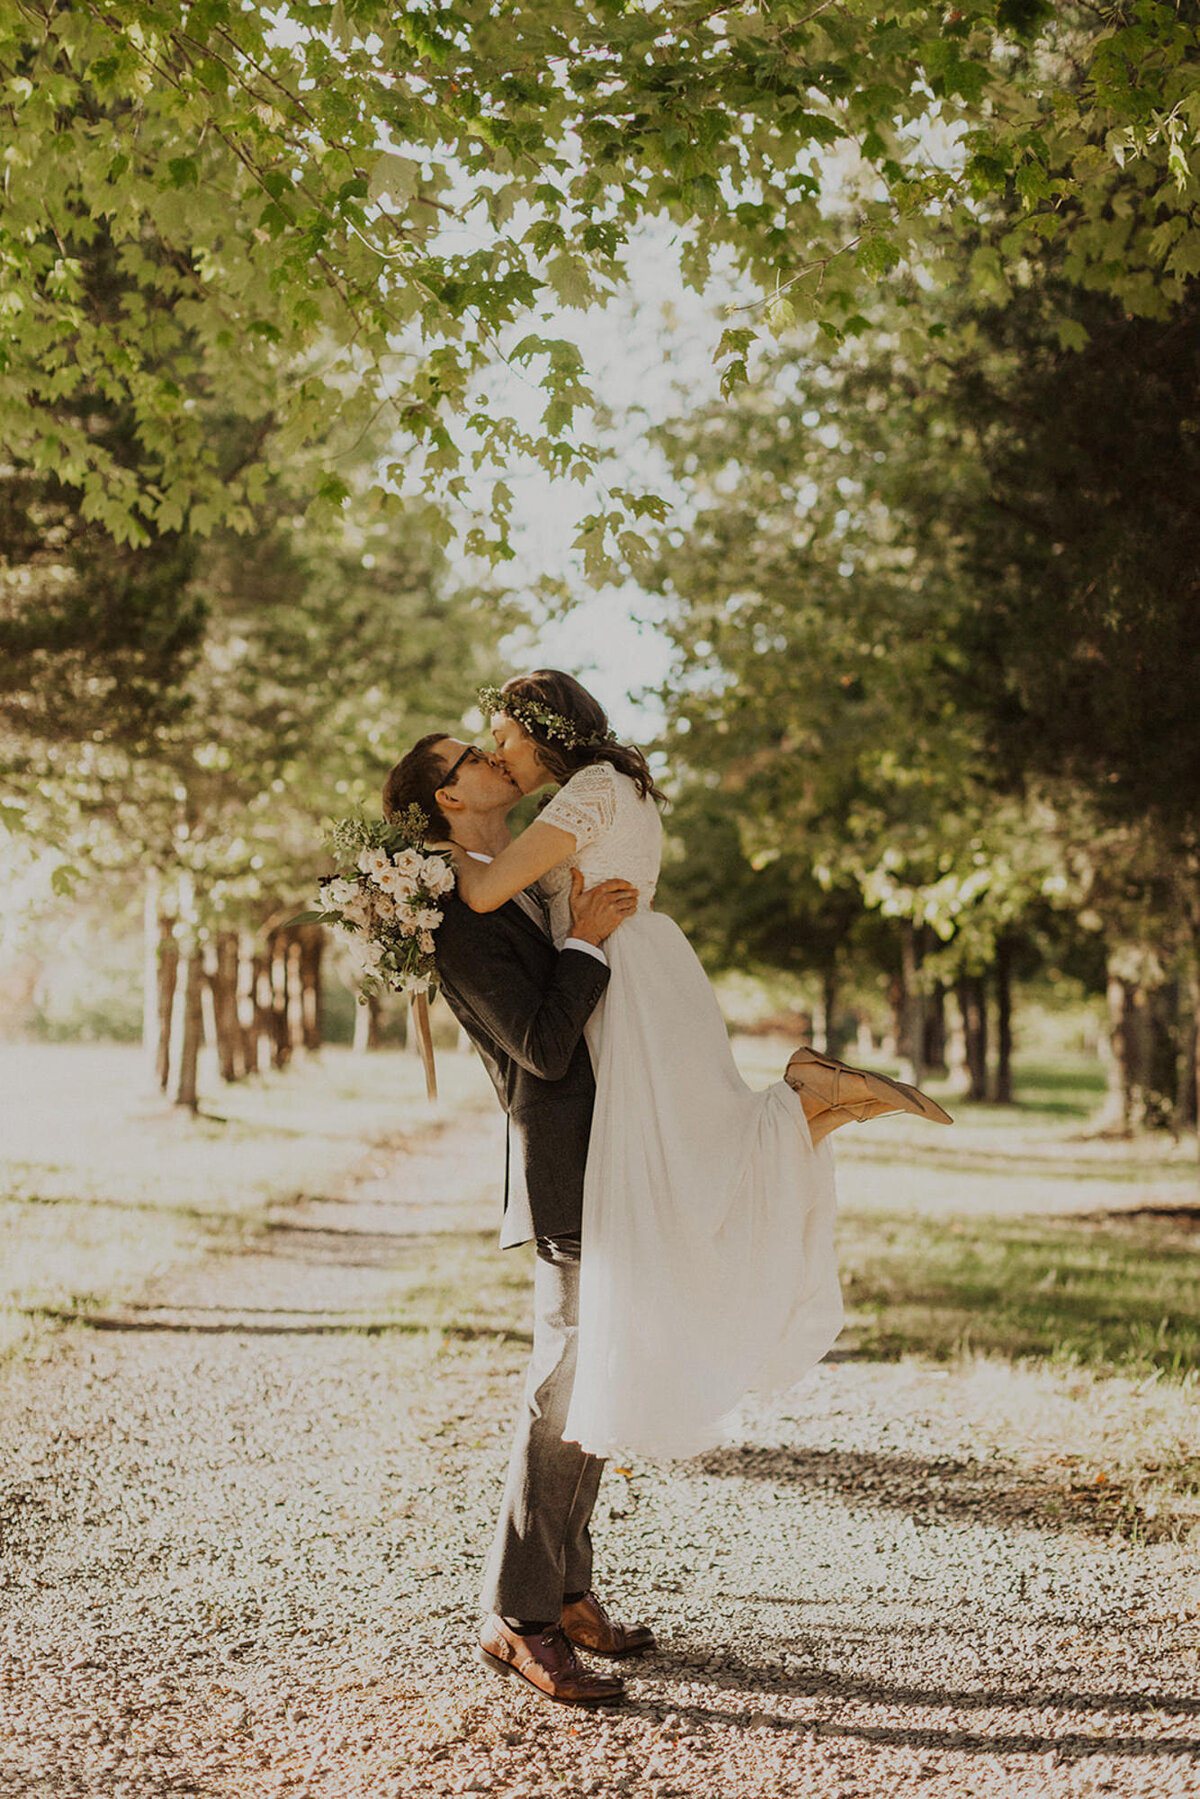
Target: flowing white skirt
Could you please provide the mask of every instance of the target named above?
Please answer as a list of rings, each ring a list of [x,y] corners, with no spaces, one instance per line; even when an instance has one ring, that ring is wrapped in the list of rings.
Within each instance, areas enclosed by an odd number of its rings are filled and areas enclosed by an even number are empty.
[[[597,1088],[585,1183],[577,1374],[564,1437],[599,1455],[625,1450],[660,1457],[690,1456],[723,1440],[729,1414],[749,1392],[766,1395],[788,1389],[820,1360],[841,1331],[843,1313],[833,1236],[836,1203],[832,1154],[827,1140],[814,1150],[800,1100],[783,1080],[760,1092],[747,1088],[734,1063],[724,1023],[707,976],[679,928],[664,915],[647,910],[626,921],[606,943],[613,976],[587,1031]]]

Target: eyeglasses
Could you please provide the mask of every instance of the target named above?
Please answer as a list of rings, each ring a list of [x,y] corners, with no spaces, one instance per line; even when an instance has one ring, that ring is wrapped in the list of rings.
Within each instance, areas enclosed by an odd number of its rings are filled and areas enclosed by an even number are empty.
[[[470,759],[486,762],[490,760],[486,753],[473,745],[468,745],[443,776],[439,786],[449,786],[453,780],[457,772],[464,762]]]

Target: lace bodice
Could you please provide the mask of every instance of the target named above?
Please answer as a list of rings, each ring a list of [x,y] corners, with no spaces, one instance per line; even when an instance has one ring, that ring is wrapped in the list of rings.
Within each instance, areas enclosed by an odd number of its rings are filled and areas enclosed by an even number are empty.
[[[575,835],[576,854],[547,872],[537,884],[549,906],[553,938],[559,945],[570,933],[569,897],[572,868],[579,867],[588,886],[619,876],[639,887],[638,912],[650,909],[659,873],[662,850],[662,823],[654,800],[641,797],[633,780],[606,763],[595,763],[574,774],[539,814],[539,820]]]

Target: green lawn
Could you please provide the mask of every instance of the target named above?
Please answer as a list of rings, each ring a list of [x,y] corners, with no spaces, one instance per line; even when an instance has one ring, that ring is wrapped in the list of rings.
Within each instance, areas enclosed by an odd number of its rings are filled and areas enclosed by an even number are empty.
[[[1176,1376],[1200,1369],[1200,1208],[1192,1220],[1132,1216],[994,1219],[923,1218],[897,1214],[843,1211],[839,1226],[839,1249],[849,1324],[844,1344],[859,1356],[883,1360],[915,1353],[945,1362],[964,1352],[998,1354],[1014,1359],[1038,1357],[1141,1378],[1155,1371]]]
[[[1175,1143],[1164,1133],[1129,1143],[1088,1133],[1106,1093],[1103,1071],[1095,1062],[1065,1058],[1052,1065],[1036,1063],[1019,1067],[1016,1107],[955,1105],[956,1126],[947,1131],[905,1129],[906,1177],[959,1184],[963,1210],[926,1212],[849,1204],[842,1209],[838,1236],[850,1324],[844,1345],[863,1357],[888,1358],[914,1353],[943,1361],[971,1352],[1063,1362],[1140,1379],[1155,1372],[1180,1376],[1200,1369],[1200,1191],[1193,1143]],[[877,1184],[888,1150],[865,1133],[838,1137],[839,1151],[860,1179],[869,1167]],[[990,1212],[978,1203],[990,1189],[996,1206]]]
[[[1194,1138],[1176,1144],[1165,1132],[1126,1142],[1098,1133],[1093,1125],[1105,1098],[1104,1070],[1093,1059],[1065,1056],[1018,1065],[1016,1106],[967,1105],[933,1080],[929,1089],[953,1111],[956,1124],[948,1129],[901,1117],[839,1131],[834,1138],[840,1198],[838,1242],[850,1322],[842,1346],[857,1356],[891,1360],[911,1353],[943,1362],[974,1353],[1063,1363],[1141,1379],[1151,1374],[1186,1375],[1200,1368],[1200,1191]],[[770,1040],[741,1038],[735,1047],[748,1079],[766,1080],[779,1071],[780,1048]]]

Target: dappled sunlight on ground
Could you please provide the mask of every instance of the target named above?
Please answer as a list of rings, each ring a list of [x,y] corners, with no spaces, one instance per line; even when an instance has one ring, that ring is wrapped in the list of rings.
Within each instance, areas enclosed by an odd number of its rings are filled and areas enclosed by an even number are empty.
[[[528,1346],[531,1254],[497,1251],[505,1126],[480,1068],[470,1056],[439,1055],[444,1105],[428,1107],[414,1057],[334,1053],[225,1093],[199,1121],[143,1098],[135,1052],[52,1050],[21,1061],[0,1247],[10,1328],[33,1332],[38,1355],[7,1360],[0,1411],[0,1794],[157,1799],[185,1791],[226,1799],[430,1799],[459,1791],[522,1799],[561,1794],[824,1799],[919,1790],[934,1799],[1077,1799],[1110,1791],[1150,1799],[1183,1793],[1197,1746],[1195,1527],[1200,1483],[1195,1374],[1131,1373],[1185,1329],[1195,1305],[1175,1272],[1191,1251],[1181,1223],[1108,1213],[992,1216],[980,1195],[1072,1186],[1041,1168],[1079,1120],[971,1117],[955,1132],[891,1123],[839,1135],[844,1190],[897,1166],[941,1189],[924,1210],[846,1203],[840,1238],[852,1324],[827,1362],[782,1399],[747,1404],[727,1447],[689,1463],[610,1466],[595,1519],[605,1597],[656,1626],[659,1650],[627,1670],[629,1703],[606,1719],[566,1716],[485,1675],[471,1659],[479,1573],[494,1518]],[[996,1154],[1007,1175],[935,1160],[970,1134],[969,1155]],[[1089,1177],[1113,1206],[1130,1185],[1105,1162]],[[1083,1353],[1131,1364],[1116,1372],[1081,1366]],[[75,1095],[75,1134],[60,1128],[66,1092]],[[941,1203],[956,1181],[961,1215]]]
[[[490,1084],[473,1053],[439,1052],[440,1108],[428,1104],[418,1058],[398,1051],[360,1057],[340,1048],[297,1057],[291,1068],[223,1087],[211,1066],[203,1068],[201,1117],[172,1106],[151,1087],[140,1051],[125,1046],[0,1045],[0,1349],[27,1339],[30,1318],[55,1309],[79,1309],[113,1294],[134,1295],[142,1283],[196,1253],[211,1236],[259,1228],[270,1204],[317,1196],[379,1141],[397,1145],[411,1134],[465,1115],[486,1116],[491,1129],[486,1156],[493,1160],[503,1135]],[[481,1177],[494,1193],[502,1192],[502,1165]]]
[[[1200,1174],[1194,1133],[1177,1141],[1160,1131],[1127,1142],[1097,1134],[1088,1119],[1098,1112],[1102,1088],[1093,1063],[1018,1070],[1018,1105],[1010,1107],[966,1104],[945,1081],[929,1080],[929,1092],[955,1116],[950,1128],[899,1115],[843,1128],[834,1135],[840,1203],[848,1207],[931,1213],[1010,1215],[1082,1214],[1109,1210],[1200,1205]],[[792,1046],[786,1038],[736,1037],[734,1051],[746,1080],[757,1086],[780,1076]]]

